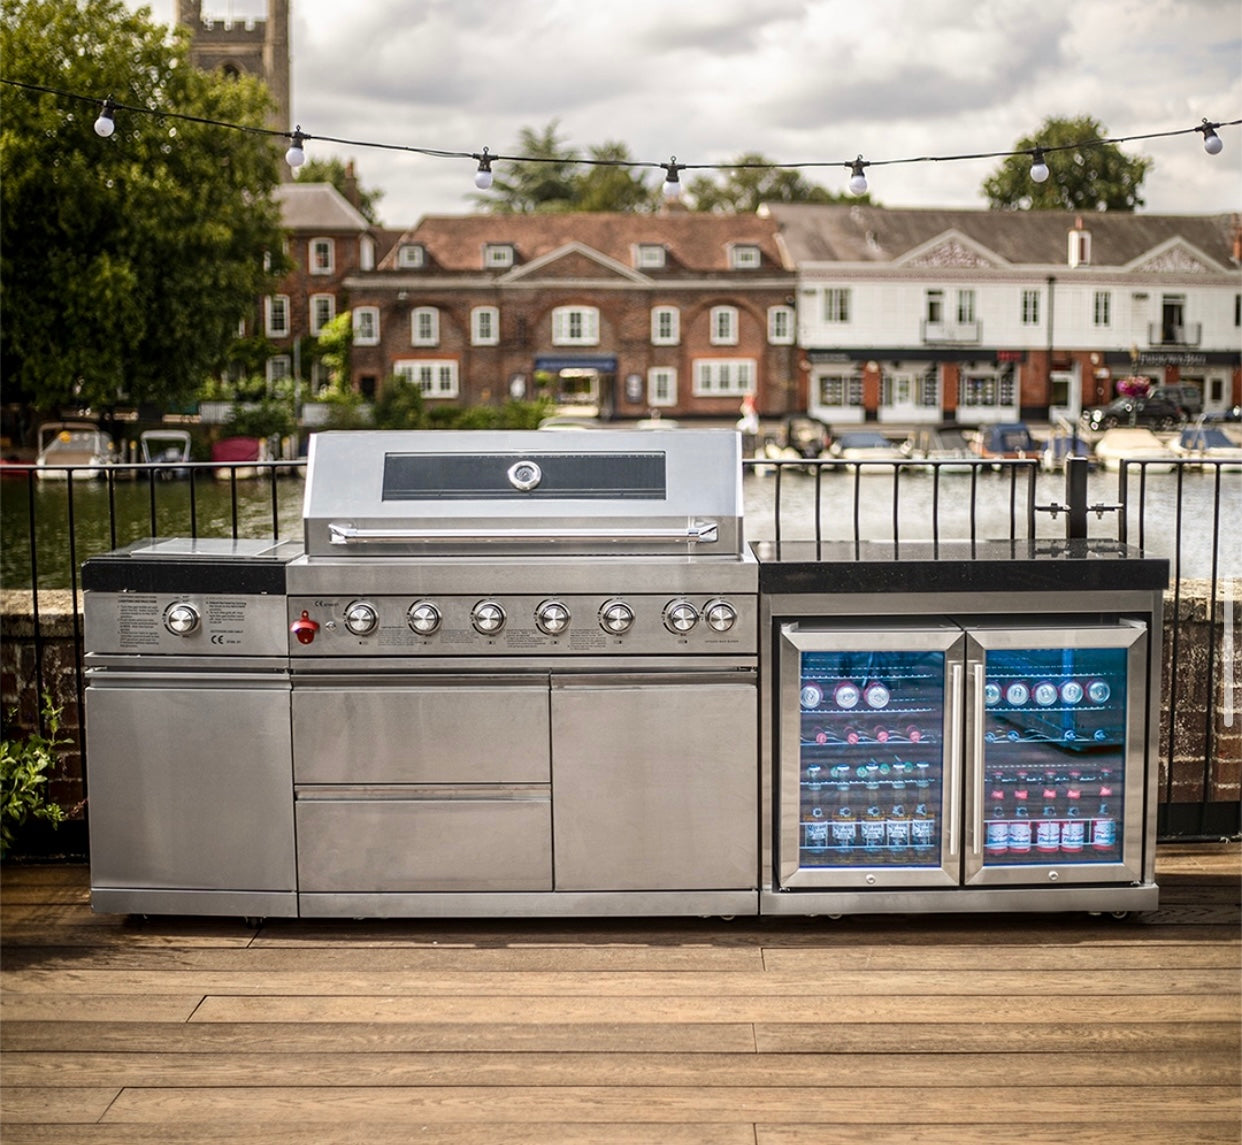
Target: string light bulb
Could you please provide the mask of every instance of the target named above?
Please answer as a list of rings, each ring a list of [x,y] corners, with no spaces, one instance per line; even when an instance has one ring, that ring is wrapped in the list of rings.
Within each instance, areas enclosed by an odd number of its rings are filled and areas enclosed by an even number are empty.
[[[1049,169],[1044,158],[1043,150],[1037,147],[1032,150],[1032,165],[1030,169],[1030,178],[1037,183],[1044,183],[1049,178]]]
[[[304,164],[306,158],[303,146],[306,136],[301,132],[300,123],[291,135],[291,144],[285,154],[285,160],[290,167],[296,169]]]
[[[868,165],[860,154],[851,165],[851,176],[848,182],[848,188],[854,195],[861,195],[867,193],[868,185],[864,169]]]
[[[679,173],[682,168],[677,162],[675,154],[667,164],[660,164],[666,170],[666,179],[663,185],[662,192],[666,201],[675,201],[679,199],[682,190]]]
[[[493,184],[493,175],[491,165],[492,157],[489,153],[489,149],[485,146],[481,155],[474,156],[478,161],[478,167],[474,179],[475,186],[481,190],[488,190]]]
[[[1214,129],[1220,125],[1211,123],[1204,117],[1202,126],[1195,129],[1202,133],[1204,138],[1203,142],[1204,150],[1211,155],[1218,155],[1223,150],[1223,141]]]
[[[94,131],[100,138],[108,138],[112,136],[115,130],[115,121],[114,117],[115,105],[111,97],[107,97],[103,101],[99,115],[94,123]]]

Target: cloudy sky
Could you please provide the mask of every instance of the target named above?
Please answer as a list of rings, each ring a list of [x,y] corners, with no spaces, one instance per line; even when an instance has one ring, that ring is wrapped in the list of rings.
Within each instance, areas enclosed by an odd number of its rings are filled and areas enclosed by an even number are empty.
[[[519,130],[558,121],[560,137],[582,152],[605,141],[623,141],[638,160],[714,164],[753,150],[782,163],[898,159],[1008,150],[1050,117],[1094,116],[1113,138],[1187,129],[1202,121],[1242,120],[1242,16],[1237,0],[691,0],[292,0],[292,117],[311,135],[457,151],[514,152]],[[1197,133],[1122,145],[1155,161],[1144,185],[1147,213],[1209,213],[1242,209],[1242,127],[1226,127],[1222,155],[1207,156]],[[390,226],[412,225],[422,214],[470,211],[473,163],[311,142],[308,154],[354,158],[363,186],[382,188],[381,217]],[[978,188],[999,159],[878,166],[868,173],[873,198],[887,207],[984,207]],[[204,0],[204,14],[241,19],[264,15],[266,0]],[[836,167],[806,173],[834,190],[843,191],[849,172]],[[147,0],[156,21],[172,22],[177,0]]]

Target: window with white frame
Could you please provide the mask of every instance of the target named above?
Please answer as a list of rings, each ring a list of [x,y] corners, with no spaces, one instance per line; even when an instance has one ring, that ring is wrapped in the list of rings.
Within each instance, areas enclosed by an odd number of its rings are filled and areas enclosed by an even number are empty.
[[[846,287],[837,288],[826,288],[824,292],[824,301],[823,318],[826,323],[850,323],[850,288]]]
[[[660,269],[666,266],[666,249],[662,244],[640,243],[635,246],[634,257],[635,266],[640,269]]]
[[[292,376],[292,363],[289,355],[277,355],[268,359],[266,365],[266,380],[270,383]]]
[[[599,313],[596,307],[574,306],[555,308],[552,313],[552,343],[557,346],[572,345],[597,345],[599,341]]]
[[[361,235],[359,241],[359,269],[365,271],[373,270],[375,263],[375,241],[370,235]]]
[[[411,344],[415,346],[435,346],[439,344],[439,312],[437,308],[431,307],[416,307],[411,312]]]
[[[323,329],[335,316],[336,297],[331,294],[315,294],[310,296],[309,303],[310,335],[318,335]]]
[[[941,324],[944,320],[944,291],[940,289],[928,289],[925,294],[925,316],[928,324]]]
[[[817,382],[820,404],[824,406],[843,407],[861,407],[863,403],[863,383],[861,375],[852,373],[846,374],[834,373],[819,375]]]
[[[794,311],[792,306],[772,306],[768,310],[768,340],[770,344],[783,345],[793,344],[795,340],[795,332]]]
[[[758,269],[761,265],[761,254],[760,249],[757,245],[749,244],[733,244],[730,248],[730,267],[735,270]]]
[[[668,306],[657,306],[652,308],[651,315],[651,341],[653,345],[678,345],[680,340],[680,313],[678,307]]]
[[[671,367],[655,367],[648,370],[647,396],[649,405],[653,407],[670,407],[675,405],[677,400],[677,370]]]
[[[397,260],[398,266],[402,268],[419,269],[425,266],[425,249],[421,244],[413,243],[408,243],[400,246]]]
[[[484,267],[489,268],[507,268],[514,265],[514,247],[510,244],[489,244],[484,244]]]
[[[693,394],[698,397],[739,396],[754,392],[756,373],[756,363],[754,359],[696,359],[693,365]]]
[[[964,407],[981,408],[1006,408],[1015,406],[1015,380],[1011,371],[1000,374],[993,373],[967,374],[963,376],[959,385],[959,404]]]
[[[737,308],[730,306],[718,306],[712,308],[710,314],[710,342],[714,345],[736,345],[738,341],[738,313]]]
[[[310,256],[309,271],[310,275],[327,275],[333,273],[334,267],[334,255],[335,241],[330,238],[315,238],[310,240],[309,247]]]
[[[393,372],[418,386],[423,395],[429,398],[454,398],[458,396],[458,362],[454,360],[400,360],[394,363]]]
[[[380,338],[380,313],[378,307],[356,307],[352,313],[353,343],[357,345],[377,345]]]
[[[1038,325],[1040,321],[1040,292],[1036,290],[1023,290],[1021,294],[1021,324],[1027,326]]]
[[[499,309],[491,306],[474,307],[471,313],[471,336],[472,344],[477,345],[491,346],[499,344]]]
[[[962,324],[974,323],[976,319],[976,293],[974,289],[959,289],[957,293],[957,323]]]
[[[1098,327],[1107,327],[1111,325],[1111,291],[1098,291],[1094,293],[1093,306],[1093,324]]]
[[[289,298],[285,295],[273,295],[265,297],[265,332],[268,337],[286,337],[290,334],[289,313]]]

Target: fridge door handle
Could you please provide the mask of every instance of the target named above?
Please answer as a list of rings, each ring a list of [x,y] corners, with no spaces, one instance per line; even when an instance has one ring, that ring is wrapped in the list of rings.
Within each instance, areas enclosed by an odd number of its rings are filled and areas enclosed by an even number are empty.
[[[962,728],[963,724],[962,703],[962,664],[953,664],[951,671],[951,683],[950,740],[947,764],[949,769],[947,788],[948,788],[950,829],[949,852],[951,856],[959,855],[960,841]]]
[[[973,708],[974,716],[972,727],[973,804],[971,849],[973,855],[978,856],[982,853],[984,789],[984,724],[983,715],[985,704],[985,667],[983,663],[974,663],[972,667],[974,698]]]

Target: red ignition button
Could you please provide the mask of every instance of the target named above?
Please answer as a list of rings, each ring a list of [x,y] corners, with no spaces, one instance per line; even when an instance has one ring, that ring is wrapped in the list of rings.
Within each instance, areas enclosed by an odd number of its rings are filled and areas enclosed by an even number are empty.
[[[319,628],[319,624],[310,618],[307,611],[303,611],[300,618],[292,623],[290,630],[295,636],[299,643],[306,645],[312,643]]]

